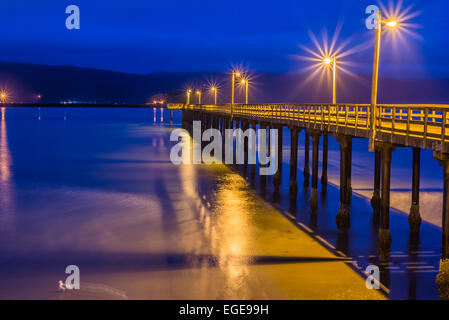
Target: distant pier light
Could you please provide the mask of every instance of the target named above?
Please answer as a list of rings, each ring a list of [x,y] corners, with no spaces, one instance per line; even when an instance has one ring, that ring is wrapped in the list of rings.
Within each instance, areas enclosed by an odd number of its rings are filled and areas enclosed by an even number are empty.
[[[187,91],[187,99],[186,104],[189,105],[190,105],[190,99],[192,91],[193,90],[189,89]]]
[[[218,90],[216,86],[213,86],[209,89],[213,92],[214,96],[214,104],[217,105],[217,94]]]
[[[0,90],[0,102],[3,104],[7,103],[9,98],[9,94],[6,90],[2,90],[1,92]]]
[[[242,79],[241,82],[242,85],[245,86],[245,104],[248,104],[249,88],[249,79]]]
[[[202,94],[201,90],[197,90],[196,93],[198,97],[198,104],[201,105]]]
[[[241,72],[239,71],[232,70],[231,81],[231,104],[234,104],[235,102],[235,81],[236,77],[240,77],[241,76]]]

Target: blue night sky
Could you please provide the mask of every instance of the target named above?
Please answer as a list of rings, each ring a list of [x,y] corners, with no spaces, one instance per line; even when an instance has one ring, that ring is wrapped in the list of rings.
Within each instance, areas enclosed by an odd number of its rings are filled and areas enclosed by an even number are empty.
[[[244,64],[257,71],[270,72],[301,72],[303,62],[296,60],[293,55],[306,55],[299,45],[313,46],[308,34],[311,30],[321,40],[322,29],[327,29],[331,36],[338,23],[343,22],[339,43],[350,38],[350,47],[364,43],[368,44],[365,49],[347,58],[355,64],[347,68],[356,73],[369,73],[371,69],[374,31],[365,29],[365,8],[371,4],[377,4],[377,0],[281,0],[277,1],[257,0],[231,0],[221,1],[201,0],[191,1],[169,0],[102,0],[2,0],[0,12],[0,34],[2,41],[0,53],[0,61],[26,62],[53,65],[71,65],[136,73],[175,71],[227,71],[232,64]],[[421,11],[420,15],[409,21],[420,26],[413,30],[418,36],[406,35],[396,43],[383,39],[382,66],[384,74],[400,77],[449,77],[449,46],[447,33],[449,29],[449,7],[446,0],[404,0],[402,8],[414,5],[412,12]],[[79,5],[81,12],[81,30],[67,30],[65,26],[65,7],[71,4]]]

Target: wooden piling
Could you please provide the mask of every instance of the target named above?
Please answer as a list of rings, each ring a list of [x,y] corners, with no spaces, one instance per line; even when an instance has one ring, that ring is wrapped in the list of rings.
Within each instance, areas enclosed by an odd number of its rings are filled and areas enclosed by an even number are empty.
[[[304,187],[309,187],[310,171],[310,166],[309,162],[310,162],[309,158],[310,146],[310,138],[308,130],[306,130],[305,133],[304,155],[304,159],[305,161],[303,174],[304,176]]]
[[[320,135],[318,132],[314,132],[312,135],[313,152],[312,153],[312,184],[311,197],[309,201],[311,207],[312,213],[316,213],[316,212],[318,208],[318,175],[319,141]]]
[[[297,182],[297,173],[298,151],[298,139],[299,133],[298,135],[299,130],[295,127],[290,129],[291,131],[291,144],[290,165],[290,185],[289,189],[290,191],[290,195],[296,197],[298,189]]]
[[[391,244],[392,240],[390,233],[390,183],[391,169],[392,151],[394,151],[394,147],[390,144],[384,143],[379,144],[382,151],[382,183],[381,194],[380,217],[380,226],[379,233],[378,246],[379,256],[381,260],[387,260],[389,256],[391,248]]]
[[[418,148],[413,148],[413,158],[412,181],[412,202],[410,212],[408,219],[410,227],[410,231],[413,233],[419,233],[422,220],[420,213],[419,201],[420,195],[420,158],[421,150]]]
[[[328,179],[327,175],[328,163],[328,134],[326,131],[323,135],[323,151],[322,170],[322,174],[321,178],[322,190],[323,193],[326,192],[327,188]]]

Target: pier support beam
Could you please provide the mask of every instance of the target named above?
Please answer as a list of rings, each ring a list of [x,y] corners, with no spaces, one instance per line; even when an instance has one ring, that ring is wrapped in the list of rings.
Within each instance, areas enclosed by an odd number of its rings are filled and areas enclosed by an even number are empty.
[[[326,192],[327,188],[328,179],[327,175],[328,161],[328,134],[326,131],[323,135],[323,151],[322,170],[322,174],[321,178],[322,190],[323,193]]]
[[[207,124],[208,118],[206,114],[204,112],[201,116],[202,120],[201,118],[201,122],[202,132],[203,132],[208,129],[208,125]]]
[[[390,233],[390,186],[391,166],[392,152],[394,151],[394,147],[389,144],[379,144],[379,146],[382,151],[382,183],[381,194],[380,217],[380,225],[378,242],[378,246],[379,256],[381,260],[387,260],[390,254],[391,246],[392,239]]]
[[[338,136],[337,139],[340,143],[340,206],[338,214],[336,218],[336,223],[338,227],[339,232],[344,233],[348,230],[350,226],[350,222],[349,207],[347,202],[348,196],[347,197],[348,189],[348,168],[349,160],[348,162],[350,143],[350,136]]]
[[[203,113],[200,115],[201,119],[201,136],[200,138],[201,150],[204,150],[204,148],[207,144],[207,142],[202,140],[202,135],[208,128],[209,130],[209,123],[208,125],[209,117],[204,113]]]
[[[255,181],[256,172],[257,154],[257,152],[253,150],[251,150],[251,156],[256,155],[256,159],[251,159],[250,170],[250,174],[252,183],[256,182]],[[257,125],[255,121],[252,121],[251,123],[251,127],[254,131],[255,134],[257,134],[256,131]],[[252,146],[252,148],[256,148],[256,146]]]
[[[440,166],[444,167],[443,168],[443,179],[444,183],[443,190],[443,198],[442,221],[442,235],[441,256],[439,273],[437,277],[436,282],[438,286],[439,295],[440,299],[449,300],[449,154],[445,154],[435,153],[434,156],[436,160],[439,160]]]
[[[212,118],[212,128],[218,130],[220,130],[220,118],[216,116],[215,116],[213,117]],[[213,153],[213,157],[216,158],[217,158],[218,154],[217,150],[214,150]],[[218,160],[222,160],[220,159],[215,159]],[[223,153],[222,154],[223,156]]]
[[[232,149],[233,157],[232,162],[233,162],[232,166],[236,171],[238,167],[237,162],[237,154],[239,151],[237,148],[236,139],[238,138],[234,136],[232,136]],[[235,131],[235,130],[239,128],[239,121],[232,117],[230,119],[229,129],[232,129],[234,133]]]
[[[347,200],[346,202],[349,207],[351,203],[352,193],[352,178],[351,180],[352,174],[352,138],[350,138],[348,142],[349,143],[348,150],[348,159],[347,157],[348,164],[347,169],[348,167],[348,174],[347,181],[348,185],[347,190]]]
[[[248,139],[244,139],[244,137],[242,142],[243,144],[243,172],[245,176],[246,177],[248,166],[248,157],[249,143]],[[241,128],[244,133],[249,127],[249,122],[245,120],[241,120]]]
[[[187,119],[188,119],[188,113],[190,113],[186,110],[182,110],[181,117],[182,127],[186,129],[190,132]]]
[[[266,185],[266,175],[260,175],[260,180],[262,188],[265,189]],[[261,124],[260,127],[265,129],[266,130],[266,134],[270,135],[269,126],[266,124]],[[267,144],[267,150],[265,156],[266,158],[269,154],[270,150],[270,146],[271,145]],[[264,168],[267,166],[260,164],[260,168]],[[265,136],[265,141],[267,140],[267,136]],[[258,155],[261,157],[264,155]]]
[[[230,121],[229,120],[227,117],[222,117],[221,120],[221,124],[222,142],[222,153],[223,163],[225,163],[226,155],[227,152],[229,152],[226,147],[226,130],[227,128],[228,130]]]
[[[270,133],[272,128],[273,130],[273,127],[268,124],[267,124],[265,128],[266,128],[268,136],[267,147],[268,145],[267,150],[267,155],[268,157],[271,153],[271,135]]]
[[[289,191],[290,189],[290,194],[292,197],[296,197],[298,190],[297,182],[297,178],[298,146],[298,132],[299,132],[297,128],[291,128],[291,145],[290,166],[290,184]]]
[[[320,133],[316,132],[313,132],[312,137],[313,150],[312,155],[312,184],[311,197],[309,202],[312,210],[312,213],[316,213],[316,212],[318,208],[318,169],[319,147],[319,143]]]
[[[281,184],[282,172],[282,147],[283,133],[283,129],[282,125],[281,125],[277,127],[278,131],[278,153],[277,157],[278,163],[278,169],[273,178],[273,183],[275,187],[278,191]]]
[[[378,216],[380,213],[380,193],[381,171],[381,151],[377,150],[375,150],[375,154],[374,175],[374,190],[373,195],[371,199],[371,204],[373,209],[374,215]]]
[[[308,130],[306,130],[305,133],[305,138],[304,151],[305,155],[304,157],[305,161],[303,174],[304,176],[304,187],[309,187],[310,171],[310,163],[309,165],[310,160],[309,159],[310,139]]]
[[[419,192],[420,186],[420,158],[421,148],[413,148],[413,163],[412,186],[412,203],[408,219],[410,227],[410,231],[413,233],[417,233],[420,231],[420,227],[422,222],[422,219],[420,215],[419,200],[420,196]]]

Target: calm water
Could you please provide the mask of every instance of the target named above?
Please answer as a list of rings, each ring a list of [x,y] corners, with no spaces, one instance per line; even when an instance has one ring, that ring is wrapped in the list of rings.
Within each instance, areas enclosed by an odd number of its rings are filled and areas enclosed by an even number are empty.
[[[361,268],[377,262],[377,225],[366,197],[371,195],[373,155],[367,152],[367,141],[354,140],[353,188],[355,193],[351,211],[351,230],[346,237],[338,236],[334,218],[338,210],[338,183],[339,161],[338,144],[330,137],[329,170],[330,183],[326,196],[321,195],[319,214],[315,219],[311,217],[308,207],[309,190],[301,188],[294,203],[288,197],[289,132],[285,130],[283,181],[281,197],[273,197],[270,178],[265,191],[261,188],[258,177],[240,177],[219,166],[197,169],[174,167],[169,160],[169,113],[151,110],[85,109],[43,109],[7,109],[0,133],[0,298],[58,298],[55,281],[63,279],[65,266],[76,261],[86,275],[89,291],[81,298],[184,298],[182,290],[194,298],[254,298],[261,289],[258,285],[244,285],[254,272],[226,263],[225,273],[212,274],[209,267],[221,262],[214,257],[250,253],[252,246],[257,247],[258,240],[244,235],[255,226],[244,219],[258,212],[271,212],[273,218],[262,225],[271,224],[277,242],[287,238],[282,214],[338,256],[349,256]],[[410,207],[411,151],[399,148],[393,155],[392,200],[391,231],[393,239],[391,262],[382,266],[382,280],[392,299],[437,299],[437,292],[434,281],[438,271],[441,231],[439,227],[441,211],[441,170],[428,151],[422,153],[423,224],[420,239],[410,239],[405,211]],[[202,280],[198,289],[187,288],[192,273],[166,274],[167,270],[179,270],[187,267],[192,272],[202,266],[209,271],[192,277]],[[252,259],[250,264],[280,262],[272,257],[288,248],[286,244]],[[240,219],[226,215],[225,210],[242,211]],[[174,126],[179,126],[181,114],[175,111]],[[237,240],[227,241],[227,234],[240,234]],[[303,151],[300,147],[299,168],[303,167]],[[222,214],[209,216],[204,212],[218,210]],[[150,285],[142,280],[143,274],[153,280]],[[296,298],[284,292],[276,298]],[[268,285],[266,298],[276,290]],[[302,174],[298,173],[298,185],[303,186]],[[250,188],[254,189],[260,198],[251,195]],[[206,248],[212,245],[214,256]],[[198,240],[198,229],[204,239]],[[240,203],[229,204],[240,198]],[[202,253],[193,255],[179,252]],[[300,134],[300,146],[304,138]],[[150,268],[152,276],[146,274]]]

